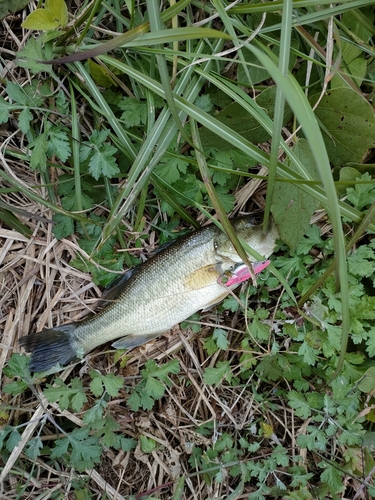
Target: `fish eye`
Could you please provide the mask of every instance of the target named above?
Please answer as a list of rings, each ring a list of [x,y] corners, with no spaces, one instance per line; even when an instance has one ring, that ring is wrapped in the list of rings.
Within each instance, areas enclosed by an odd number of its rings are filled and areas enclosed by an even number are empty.
[[[263,216],[261,215],[256,215],[253,220],[253,221],[255,225],[259,225],[262,224],[263,220]]]

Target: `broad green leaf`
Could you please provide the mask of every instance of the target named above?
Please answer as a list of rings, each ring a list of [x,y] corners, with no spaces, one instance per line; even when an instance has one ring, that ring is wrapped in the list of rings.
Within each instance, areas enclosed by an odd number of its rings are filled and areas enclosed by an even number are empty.
[[[102,381],[100,377],[94,377],[92,381],[90,383],[90,389],[94,396],[97,397],[101,396],[103,392],[103,386]]]
[[[139,388],[134,390],[127,401],[127,405],[134,411],[136,411],[142,408],[145,410],[151,410],[153,406],[155,401],[152,397],[148,395],[145,389]]]
[[[326,436],[324,432],[312,426],[307,427],[308,434],[305,435],[303,434],[297,436],[297,444],[302,448],[306,448],[311,451],[312,450],[317,450],[321,451],[325,449],[326,443]]]
[[[74,221],[71,217],[61,214],[54,214],[53,218],[54,224],[53,228],[53,232],[57,239],[62,239],[74,233]]]
[[[63,91],[61,89],[58,93],[56,100],[56,106],[59,112],[63,114],[68,114],[69,110],[69,103]]]
[[[363,295],[360,300],[356,305],[355,312],[356,317],[360,319],[369,320],[375,320],[375,296]]]
[[[97,397],[101,396],[103,392],[103,385],[109,395],[113,397],[117,397],[120,389],[123,387],[123,379],[111,373],[104,375],[94,370],[89,373],[93,380],[90,384],[90,388],[94,395]]]
[[[322,482],[327,483],[330,488],[330,494],[337,494],[344,491],[346,487],[343,482],[343,473],[335,467],[329,464],[323,462],[322,464],[325,468],[324,472],[320,476]]]
[[[220,328],[216,328],[213,333],[213,339],[215,339],[217,345],[220,349],[225,350],[228,348],[229,342],[227,336],[228,336],[228,332]]]
[[[310,195],[300,189],[299,185],[290,183],[280,182],[276,182],[274,189],[272,208],[272,212],[276,222],[279,231],[280,237],[293,251],[305,234],[309,226],[311,218],[318,205],[318,201]],[[314,157],[306,140],[302,139],[298,141],[293,149],[294,154],[303,161],[312,178],[319,179],[319,175],[315,163]],[[287,165],[294,170],[296,170],[292,163]]]
[[[25,452],[28,457],[32,460],[34,461],[40,454],[42,446],[43,448],[43,443],[41,439],[38,437],[37,437],[30,439],[30,440],[27,444]]]
[[[65,438],[61,439],[55,441],[55,446],[51,452],[51,459],[59,458],[65,455],[69,450],[71,451],[70,458],[70,464],[79,471],[83,471],[91,468],[100,461],[102,451],[102,447],[98,443],[98,438],[94,436],[89,436],[89,428],[77,428],[72,431],[72,433]]]
[[[29,146],[32,148],[30,162],[30,168],[33,170],[39,169],[40,172],[44,172],[47,167],[47,159],[46,152],[48,147],[48,143],[47,138],[45,133],[41,133]]]
[[[372,249],[365,245],[362,245],[355,249],[353,253],[348,256],[348,267],[349,271],[353,276],[366,277],[371,277],[375,272],[375,255],[373,249]]]
[[[2,19],[7,16],[8,16],[9,13],[14,13],[18,11],[23,9],[30,1],[31,0],[4,0],[0,1],[0,19]]]
[[[21,104],[19,105],[24,106],[30,104],[30,100],[24,89],[18,83],[10,81],[7,81],[6,88],[6,93],[13,103]],[[6,104],[9,106],[9,103]]]
[[[340,168],[340,170],[339,177],[340,181],[348,182],[352,182],[361,177],[361,175],[359,171],[355,168],[351,167],[347,166],[349,167],[344,167]],[[347,185],[337,184],[336,189],[339,195],[345,195],[347,190]]]
[[[159,399],[160,398],[164,395],[165,389],[164,384],[160,381],[152,377],[148,377],[146,383],[145,389],[146,389],[148,395],[155,399]]]
[[[324,243],[321,237],[319,227],[316,225],[310,225],[307,229],[302,240],[298,244],[296,250],[296,254],[301,255],[307,255],[313,247],[322,248]]]
[[[135,439],[131,438],[120,438],[121,449],[126,452],[130,451],[135,448],[136,448],[137,442]]]
[[[375,328],[371,328],[369,331],[369,337],[366,343],[367,348],[366,349],[368,353],[369,356],[373,358],[375,357]]]
[[[51,453],[51,458],[58,458],[62,456],[67,452],[69,444],[69,439],[67,438],[63,438],[65,439],[57,440],[55,442],[55,446]]]
[[[76,411],[80,411],[83,405],[87,400],[82,383],[79,378],[74,378],[71,383],[71,387],[67,385],[59,378],[57,378],[54,385],[48,384],[46,389],[44,389],[43,393],[50,402],[58,402],[62,411],[70,407]]]
[[[225,361],[221,361],[217,363],[216,367],[209,367],[205,369],[204,374],[204,382],[209,385],[219,384],[224,378],[229,382],[232,376],[231,369],[229,362]]]
[[[272,457],[276,460],[277,464],[281,466],[286,467],[289,465],[291,459],[290,455],[287,450],[287,449],[280,445],[275,448],[272,453]]]
[[[106,405],[105,401],[101,398],[96,404],[87,410],[86,410],[83,418],[83,422],[87,424],[97,421],[101,420],[103,417],[103,412]],[[91,389],[91,385],[90,383],[90,387]],[[94,392],[93,393],[95,396]]]
[[[120,171],[117,165],[116,159],[114,156],[117,151],[115,147],[111,145],[106,143],[96,150],[92,156],[89,163],[89,171],[96,181],[101,175],[110,179],[120,172]]]
[[[270,336],[271,330],[269,325],[260,321],[258,318],[254,318],[249,327],[250,334],[256,339],[262,341],[266,341],[268,340]]]
[[[152,439],[147,437],[148,436],[141,435],[139,439],[140,445],[140,447],[143,453],[150,453],[156,449],[157,443],[156,441]]]
[[[52,73],[52,66],[49,64],[44,64],[38,61],[46,60],[45,54],[46,50],[43,44],[41,37],[37,38],[32,37],[28,41],[24,47],[17,53],[17,57],[16,62],[21,67],[30,69],[31,72],[35,74],[42,72]]]
[[[174,156],[166,155],[155,168],[155,173],[168,183],[171,184],[175,182],[181,178],[185,178],[184,174],[187,172],[188,162],[179,157]]]
[[[71,399],[71,403],[70,405],[72,409],[76,412],[82,411],[81,410],[83,406],[88,400],[86,396],[83,391],[78,391],[73,395]]]
[[[81,428],[79,429],[74,429],[69,439],[72,447],[72,452],[71,459],[73,466],[82,471],[99,462],[103,450],[101,446],[99,446],[97,438],[93,436],[89,436],[89,430],[85,428]]]
[[[124,111],[121,116],[126,128],[129,128],[143,124],[146,124],[148,111],[148,106],[145,100],[141,101],[141,100],[125,97],[117,104],[119,108]]]
[[[317,360],[318,360],[319,350],[316,349],[311,346],[306,342],[303,342],[300,346],[298,350],[298,354],[303,357],[303,361],[309,365],[314,366]]]
[[[138,410],[141,406],[142,405],[140,395],[134,390],[129,397],[127,401],[127,405],[134,411],[138,411]]]
[[[289,404],[295,411],[297,416],[302,417],[300,418],[307,419],[311,414],[311,410],[310,406],[307,402],[305,396],[295,391],[292,391],[288,393]]]
[[[260,123],[238,103],[232,102],[214,117],[223,124],[228,126],[233,130],[252,143],[259,143],[267,141],[271,136]],[[274,113],[275,100],[276,96],[276,87],[270,87],[259,94],[255,101],[258,106],[265,109],[268,115],[272,118]],[[232,145],[229,146],[227,142],[218,140],[217,134],[205,128],[200,131],[201,142],[204,147],[214,147],[220,150],[228,150]],[[284,123],[290,120],[292,115],[289,107],[287,105],[284,115]]]
[[[89,59],[88,64],[90,73],[94,81],[99,85],[106,88],[113,86],[117,87],[117,83],[113,80],[109,73],[104,66],[100,65]]]
[[[51,30],[57,28],[60,24],[58,20],[56,20],[51,12],[45,9],[36,9],[35,11],[31,12],[24,22],[20,25],[24,28],[32,30],[44,30],[42,31]]]
[[[154,360],[150,360],[146,362],[144,371],[142,369],[142,376],[146,381],[150,377],[156,377],[164,382],[168,382],[168,377],[169,373],[177,374],[179,371],[179,361],[176,359],[158,366]]]
[[[7,122],[9,118],[9,114],[11,107],[11,105],[2,97],[0,97],[0,124],[3,123],[7,123]]]
[[[25,382],[21,380],[17,380],[6,384],[3,387],[3,392],[7,394],[9,394],[16,395],[21,394],[28,388],[28,384]]]
[[[194,104],[203,111],[210,113],[213,109],[213,104],[212,102],[209,94],[204,94],[199,96],[198,96]]]
[[[117,148],[106,142],[105,141],[109,134],[109,130],[97,131],[95,129],[90,137],[89,141],[86,141],[80,146],[79,155],[81,161],[89,160],[89,172],[97,181],[102,176],[111,178],[120,172],[114,155],[117,153]]]
[[[68,10],[66,5],[65,0],[46,0],[45,5],[45,10],[51,13],[54,19],[58,21],[58,26],[65,27],[68,22]]]
[[[30,130],[31,122],[33,118],[33,116],[29,108],[25,108],[20,112],[18,122],[19,127],[22,133],[25,134]]]
[[[358,388],[363,392],[367,394],[372,393],[374,393],[373,392],[375,388],[375,367],[373,366],[367,370],[358,384]]]
[[[67,161],[71,154],[71,149],[67,132],[56,126],[52,126],[48,131],[48,140],[47,157],[57,156],[63,163]]]
[[[6,449],[11,453],[18,444],[21,439],[21,436],[17,429],[14,427],[10,433],[6,444]]]
[[[358,183],[353,187],[347,188],[347,196],[349,201],[357,208],[361,210],[366,207],[372,204],[375,200],[375,184],[370,174],[367,172],[355,180],[363,180],[368,182],[366,183]]]
[[[28,367],[29,359],[27,356],[18,354],[19,353],[14,353],[9,360],[7,364],[3,369],[4,374],[9,378],[15,377],[19,377],[22,379],[27,379],[31,376]]]
[[[212,336],[207,337],[209,338],[204,339],[204,349],[208,352],[206,353],[210,356],[215,353],[218,349],[218,347],[215,341]]]
[[[317,117],[323,126],[322,131],[323,137],[331,163],[335,166],[341,166],[349,162],[361,163],[367,152],[371,148],[375,147],[375,116],[371,107],[367,100],[352,89],[348,88],[337,88],[327,92],[320,102],[315,112]],[[318,95],[314,95],[309,99],[312,104],[316,102]]]

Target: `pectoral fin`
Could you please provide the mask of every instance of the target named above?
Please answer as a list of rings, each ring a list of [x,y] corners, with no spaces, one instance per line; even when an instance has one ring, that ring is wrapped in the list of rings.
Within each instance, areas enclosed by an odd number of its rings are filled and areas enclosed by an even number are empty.
[[[112,343],[112,347],[116,349],[132,349],[139,346],[144,344],[159,336],[161,333],[153,334],[140,335],[132,334],[128,335]]]

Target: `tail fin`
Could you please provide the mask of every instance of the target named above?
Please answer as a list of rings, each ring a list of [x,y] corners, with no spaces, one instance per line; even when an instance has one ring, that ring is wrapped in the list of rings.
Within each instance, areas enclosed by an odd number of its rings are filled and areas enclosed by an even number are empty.
[[[29,365],[30,371],[35,372],[39,372],[47,370],[59,364],[62,366],[77,358],[77,354],[72,345],[72,334],[78,324],[71,323],[52,329],[48,329],[22,337],[19,341],[20,345],[27,351],[32,353],[31,359]]]

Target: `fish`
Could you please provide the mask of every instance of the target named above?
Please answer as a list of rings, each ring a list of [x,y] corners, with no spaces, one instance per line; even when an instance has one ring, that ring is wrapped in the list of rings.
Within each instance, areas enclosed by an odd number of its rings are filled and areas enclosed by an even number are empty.
[[[64,366],[75,360],[84,358],[86,354],[101,345],[110,342],[115,349],[132,349],[153,339],[185,320],[198,311],[207,310],[219,303],[242,282],[251,277],[251,272],[242,261],[226,233],[214,224],[210,224],[188,235],[175,240],[155,253],[149,260],[127,271],[115,280],[103,294],[99,312],[90,315],[80,321],[72,322],[21,337],[19,343],[27,352],[31,352],[29,367],[31,372],[42,372],[52,368]],[[278,232],[272,217],[265,233],[263,229],[263,215],[255,214],[237,218],[230,219],[238,237],[243,240],[266,259],[273,253],[278,236]],[[256,274],[269,265],[269,260],[257,262],[253,257],[249,257]]]

